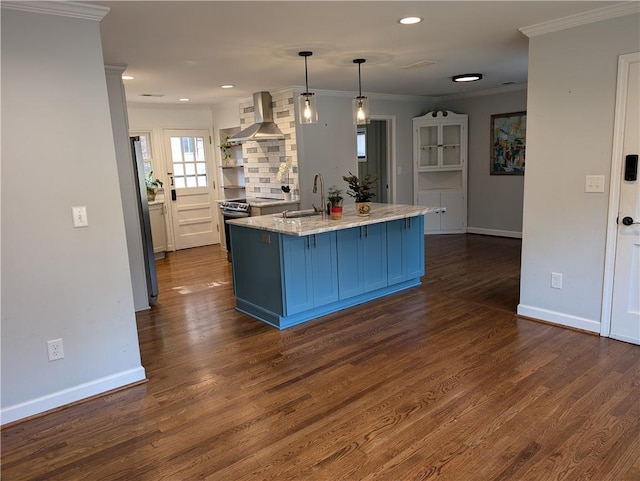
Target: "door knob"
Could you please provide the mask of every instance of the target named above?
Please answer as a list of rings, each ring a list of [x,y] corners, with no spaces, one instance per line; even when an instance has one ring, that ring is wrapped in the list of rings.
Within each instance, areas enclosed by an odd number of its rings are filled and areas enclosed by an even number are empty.
[[[622,223],[626,226],[630,226],[630,225],[634,224],[634,219],[631,217],[627,216],[622,219]]]

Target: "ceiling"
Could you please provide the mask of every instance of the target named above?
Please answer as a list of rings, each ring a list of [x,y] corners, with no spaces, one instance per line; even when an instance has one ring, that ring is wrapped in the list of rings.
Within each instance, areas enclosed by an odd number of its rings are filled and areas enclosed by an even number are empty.
[[[297,52],[308,49],[314,53],[308,60],[309,90],[358,91],[358,73],[353,58],[366,58],[362,68],[362,89],[364,93],[440,96],[498,88],[510,83],[526,84],[528,39],[519,28],[619,3],[588,1],[308,1],[97,1],[88,3],[108,6],[111,10],[100,23],[105,63],[127,65],[127,72],[136,78],[124,82],[128,102],[174,104],[185,96],[193,104],[210,104],[246,98],[258,90],[275,91],[304,84],[304,61]],[[481,72],[485,78],[475,83],[455,84],[450,80],[454,74]],[[416,25],[402,26],[397,20],[408,15],[423,17],[424,21]],[[402,68],[423,61],[435,63],[417,68]],[[221,89],[220,84],[234,84],[234,89]]]

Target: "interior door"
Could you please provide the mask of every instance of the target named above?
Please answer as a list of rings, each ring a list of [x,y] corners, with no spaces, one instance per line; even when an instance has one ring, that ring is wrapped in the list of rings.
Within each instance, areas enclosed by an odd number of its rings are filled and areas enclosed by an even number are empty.
[[[640,345],[640,189],[637,177],[633,180],[625,175],[625,160],[621,172],[616,251],[614,269],[610,337]],[[640,56],[636,56],[635,61],[629,64],[626,109],[624,124],[623,158],[640,152]]]
[[[372,120],[368,125],[358,127],[358,136],[363,129],[365,133],[366,154],[362,159],[359,155],[358,162],[358,176],[363,177],[368,174],[375,176],[378,180],[374,187],[375,196],[373,202],[388,203],[390,198],[389,192],[390,182],[388,171],[388,165],[389,161],[388,156],[387,122],[384,120]]]
[[[175,249],[181,249],[219,243],[219,227],[214,202],[217,197],[209,131],[203,130],[164,130],[165,146],[170,162],[168,174],[172,182],[168,189],[170,197],[172,224]]]

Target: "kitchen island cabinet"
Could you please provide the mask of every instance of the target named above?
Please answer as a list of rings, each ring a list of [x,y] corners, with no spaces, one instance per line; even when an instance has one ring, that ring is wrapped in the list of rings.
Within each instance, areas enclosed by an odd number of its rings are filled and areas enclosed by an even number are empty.
[[[337,266],[335,261],[336,253],[336,235],[333,231],[328,233],[312,234],[304,237],[290,236],[283,236],[283,249],[284,273],[285,311],[290,315],[309,310],[334,302],[338,300],[338,283]]]
[[[394,283],[400,282],[423,275],[424,271],[424,246],[423,223],[414,221],[414,218],[408,218],[391,221],[387,224],[387,232],[388,246],[387,253],[389,282]]]
[[[344,212],[342,220],[333,220],[319,216],[296,218],[284,218],[280,215],[253,217],[228,221],[232,248],[232,264],[236,309],[269,324],[282,329],[352,306],[418,285],[424,272],[424,214],[432,211],[430,207],[374,204],[370,217],[359,217],[354,213]]]
[[[387,269],[387,223],[378,223],[336,231],[337,241],[340,247],[338,251],[339,281],[339,299],[344,299],[380,288],[386,287],[388,278]]]

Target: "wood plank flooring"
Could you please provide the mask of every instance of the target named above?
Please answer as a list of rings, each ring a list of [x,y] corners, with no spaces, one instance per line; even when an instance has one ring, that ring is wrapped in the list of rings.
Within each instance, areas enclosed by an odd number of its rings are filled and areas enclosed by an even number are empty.
[[[235,311],[230,267],[218,245],[175,252],[157,263],[161,296],[153,310],[138,314],[140,347],[148,382],[2,429],[2,480],[174,480],[256,481],[261,480],[376,481],[450,480],[623,481],[640,480],[640,347],[519,318],[514,314],[518,300],[520,240],[472,235],[428,236],[426,240],[427,274],[419,287],[280,332]]]

